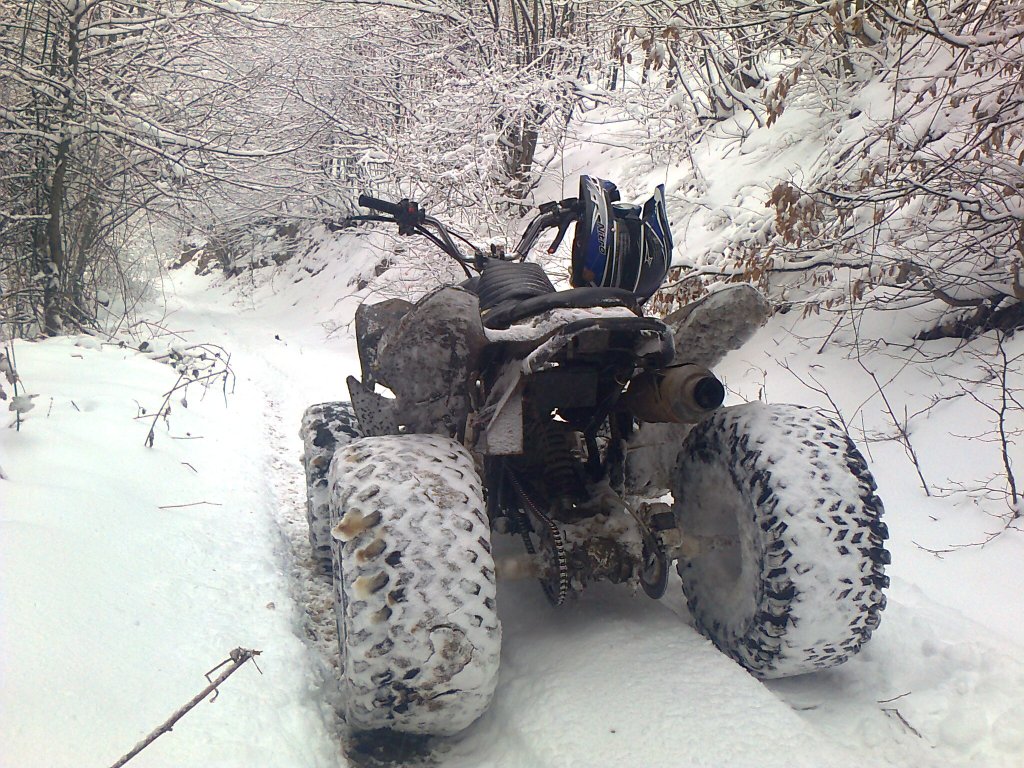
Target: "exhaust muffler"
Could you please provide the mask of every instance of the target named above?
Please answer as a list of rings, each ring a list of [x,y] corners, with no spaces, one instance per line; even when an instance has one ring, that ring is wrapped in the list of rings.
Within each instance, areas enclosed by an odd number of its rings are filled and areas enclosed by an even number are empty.
[[[696,423],[723,404],[725,393],[724,385],[707,368],[693,363],[656,371],[646,371],[631,381],[622,402],[636,417],[646,422],[661,423]]]

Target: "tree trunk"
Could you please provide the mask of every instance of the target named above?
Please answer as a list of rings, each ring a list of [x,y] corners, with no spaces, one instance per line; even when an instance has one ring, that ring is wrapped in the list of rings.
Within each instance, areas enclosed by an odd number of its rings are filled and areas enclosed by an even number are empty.
[[[48,257],[46,284],[44,291],[43,332],[50,337],[61,333],[66,313],[68,282],[66,271],[64,247],[64,228],[62,218],[67,196],[67,175],[71,157],[72,141],[69,124],[75,108],[75,82],[78,76],[80,56],[80,35],[79,24],[81,17],[77,11],[71,11],[68,20],[67,36],[68,54],[66,69],[63,73],[68,82],[64,89],[64,102],[60,115],[61,138],[56,152],[53,176],[49,187],[46,231],[46,242]],[[54,69],[60,67],[55,51]]]
[[[505,168],[509,180],[506,190],[509,197],[518,200],[524,199],[531,189],[533,163],[539,141],[539,128],[546,118],[543,106],[534,105],[529,112],[508,130],[506,136],[506,153]]]
[[[58,148],[55,168],[48,196],[48,218],[45,229],[46,247],[48,258],[46,270],[46,283],[44,293],[44,333],[50,337],[61,333],[65,285],[62,213],[65,200],[67,167],[70,144],[70,137],[64,137]]]

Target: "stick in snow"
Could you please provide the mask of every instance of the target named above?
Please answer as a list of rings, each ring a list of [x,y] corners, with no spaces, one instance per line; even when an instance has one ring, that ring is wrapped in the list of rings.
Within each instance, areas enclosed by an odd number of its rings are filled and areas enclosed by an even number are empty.
[[[167,509],[184,508],[203,505],[222,506],[222,503],[205,501],[200,501],[196,502],[182,504],[166,505],[158,506],[158,509]]]
[[[189,702],[175,712],[162,724],[113,765],[110,768],[119,768],[124,765],[160,736],[172,730],[173,726],[188,712],[212,692],[216,692],[218,688],[225,680],[245,663],[261,653],[261,651],[246,649],[240,647],[231,651],[228,659],[215,667],[207,675],[207,680],[212,672],[225,665],[231,665]]]

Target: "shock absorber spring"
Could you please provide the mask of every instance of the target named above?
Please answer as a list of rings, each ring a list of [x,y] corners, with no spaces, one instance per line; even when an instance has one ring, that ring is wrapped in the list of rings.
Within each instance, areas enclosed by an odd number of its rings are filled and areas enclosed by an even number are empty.
[[[536,437],[539,441],[540,449],[537,454],[544,460],[543,473],[549,499],[578,497],[583,488],[578,473],[579,459],[574,454],[573,450],[577,442],[576,435],[568,424],[551,420],[538,425]]]

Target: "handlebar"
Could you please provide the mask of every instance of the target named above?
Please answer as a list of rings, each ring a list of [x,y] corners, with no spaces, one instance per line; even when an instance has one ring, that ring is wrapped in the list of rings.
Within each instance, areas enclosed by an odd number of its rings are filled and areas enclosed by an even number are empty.
[[[358,199],[358,206],[368,208],[376,211],[398,217],[400,209],[398,205],[366,194],[361,194]]]
[[[377,216],[355,216],[352,220],[390,221],[398,224],[400,235],[418,234],[426,237],[460,264],[469,276],[469,265],[481,272],[487,259],[478,249],[474,248],[474,257],[470,258],[463,254],[455,244],[451,234],[441,222],[427,215],[416,202],[406,199],[394,203],[362,193],[357,200],[359,205],[390,217],[384,218]],[[569,226],[579,219],[582,207],[578,198],[570,198],[557,202],[552,202],[541,205],[538,213],[530,223],[515,250],[515,259],[524,260],[542,231],[557,226],[558,232],[547,252],[552,253],[557,249],[565,235]],[[427,225],[434,228],[437,234],[426,229]],[[456,235],[470,245],[469,240]]]
[[[355,216],[349,220],[391,221],[398,224],[399,235],[409,235],[418,234],[427,238],[459,263],[468,276],[472,276],[468,268],[473,265],[478,271],[482,268],[483,256],[474,247],[474,258],[470,258],[461,252],[452,239],[452,235],[440,221],[426,215],[416,202],[406,199],[394,203],[361,193],[358,199],[359,205],[384,214],[390,218],[375,216]],[[427,229],[428,226],[436,230],[436,234]]]

